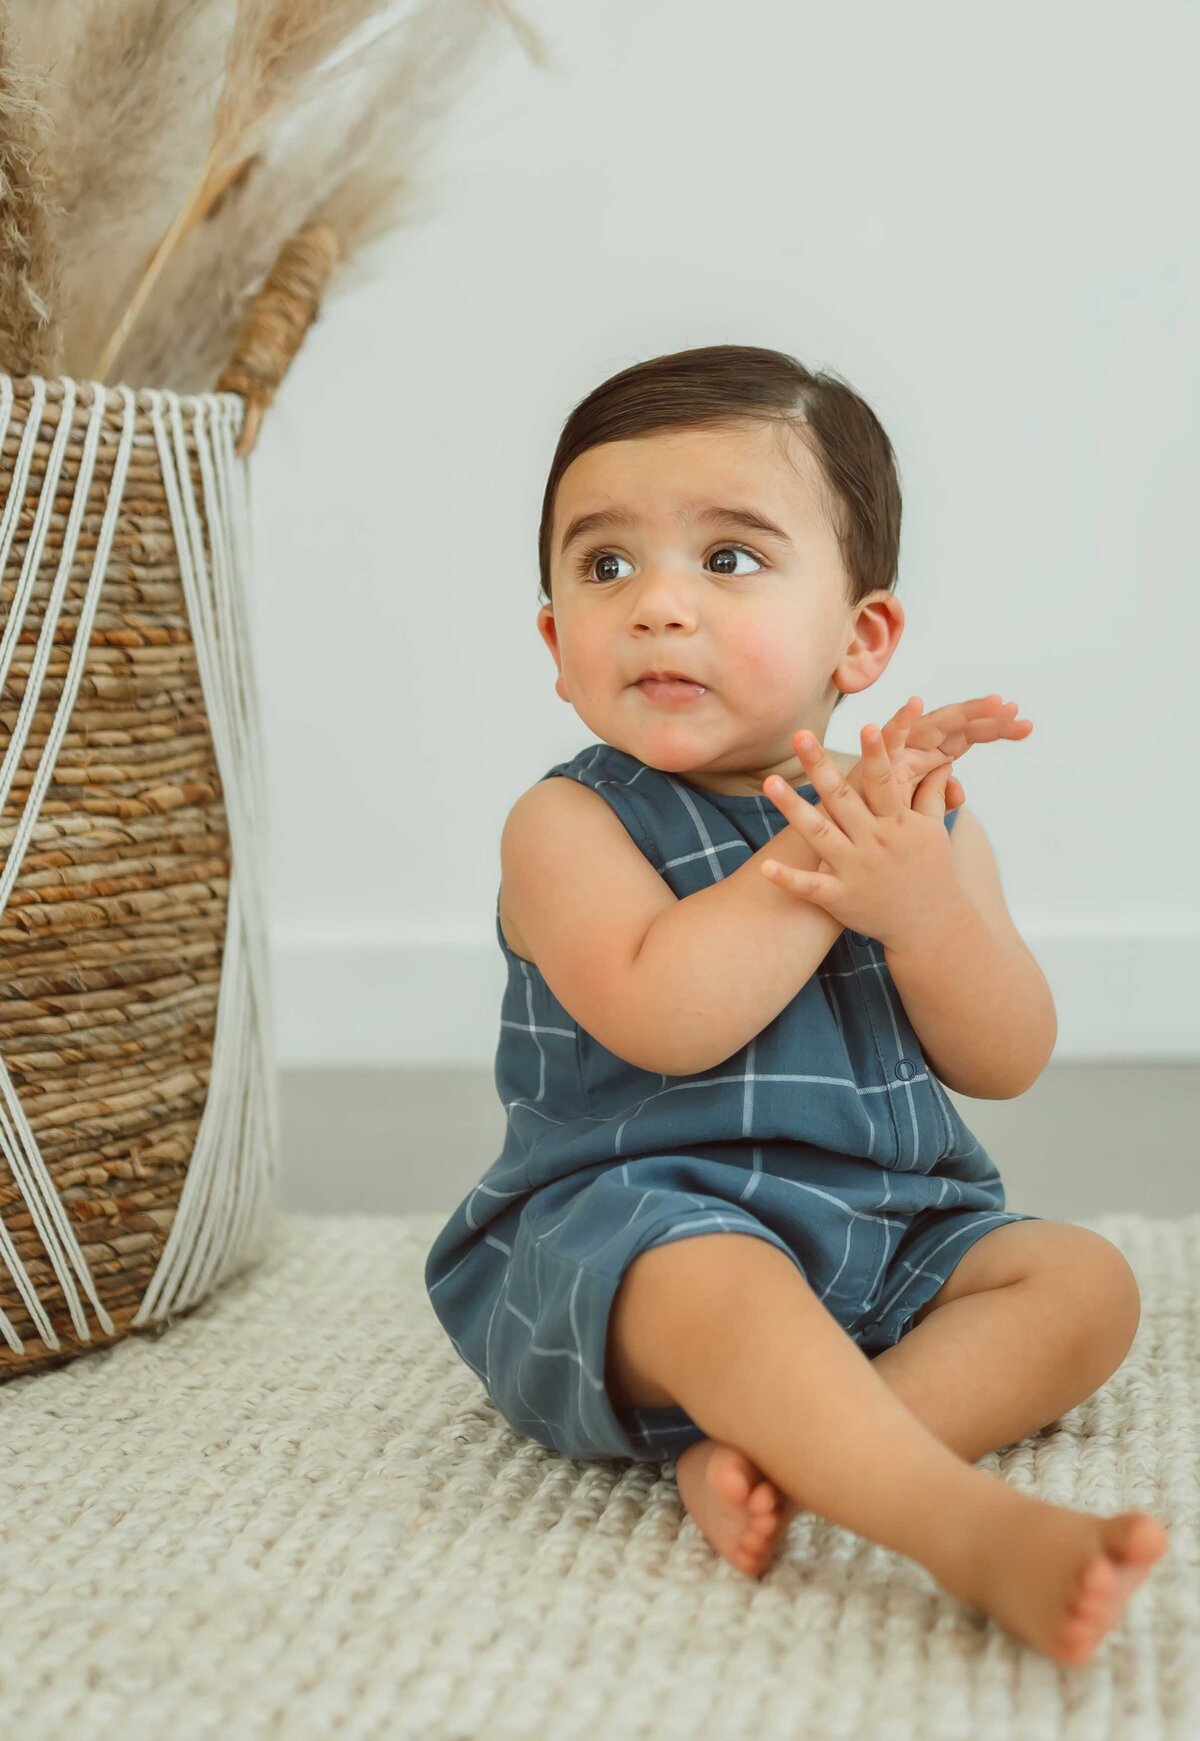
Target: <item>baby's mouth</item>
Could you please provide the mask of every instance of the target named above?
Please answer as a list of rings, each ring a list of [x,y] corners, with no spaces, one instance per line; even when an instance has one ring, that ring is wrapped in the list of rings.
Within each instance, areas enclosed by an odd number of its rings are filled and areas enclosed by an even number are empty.
[[[691,681],[676,679],[663,679],[643,678],[635,685],[651,702],[661,705],[674,705],[692,703],[708,694],[707,686]]]

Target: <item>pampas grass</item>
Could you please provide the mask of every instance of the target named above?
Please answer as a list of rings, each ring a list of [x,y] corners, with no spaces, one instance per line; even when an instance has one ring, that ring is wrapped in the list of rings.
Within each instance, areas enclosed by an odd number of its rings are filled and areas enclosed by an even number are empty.
[[[26,52],[20,69],[6,52],[0,166],[22,165],[48,126],[56,137],[46,176],[20,179],[13,244],[5,242],[0,283],[0,335],[14,330],[0,362],[9,372],[36,372],[27,357],[61,356],[55,366],[81,377],[200,391],[213,386],[280,248],[305,225],[319,221],[336,233],[339,260],[330,295],[352,283],[370,245],[415,215],[427,190],[424,169],[437,129],[470,82],[482,49],[500,25],[540,66],[549,64],[543,43],[504,0],[307,0],[13,0],[7,10]],[[56,252],[63,262],[61,290],[51,271]],[[376,32],[364,46],[352,41],[368,27]]]
[[[45,151],[51,129],[49,119],[37,99],[35,80],[22,72],[11,59],[8,23],[0,14],[0,362],[20,373],[53,373],[58,370],[63,332],[55,314],[60,295],[60,261],[53,233],[54,206]]]
[[[53,120],[55,192],[63,212],[54,229],[63,264],[62,299],[58,313],[64,331],[63,368],[70,374],[88,378],[152,251],[186,194],[209,138],[215,86],[219,83],[232,14],[230,5],[204,0],[31,0],[11,8],[22,34],[52,63],[41,67],[44,102]],[[49,24],[56,33],[47,40],[40,34]]]

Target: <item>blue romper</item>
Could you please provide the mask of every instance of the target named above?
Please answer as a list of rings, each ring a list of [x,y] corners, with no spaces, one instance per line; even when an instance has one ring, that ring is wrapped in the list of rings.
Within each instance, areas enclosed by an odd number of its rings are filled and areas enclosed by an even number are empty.
[[[693,1075],[670,1076],[641,1069],[609,1051],[557,1001],[535,964],[510,950],[500,927],[498,898],[495,929],[509,969],[493,1075],[508,1118],[503,1151],[450,1217],[428,1253],[424,1278],[434,1312],[510,1427],[569,1458],[665,1462],[706,1434],[680,1406],[617,1409],[605,1386],[609,1311],[623,1273],[640,1251],[704,1233],[737,1232],[765,1239],[789,1256],[836,1320],[868,1355],[894,1345],[975,1241],[1006,1222],[1040,1218],[1007,1212],[1000,1174],[927,1065],[877,940],[843,929],[807,983],[766,1027],[726,1060]],[[728,875],[788,824],[766,796],[709,793],[601,741],[541,776],[573,778],[598,792],[679,899]],[[795,789],[812,804],[819,798],[808,782]]]

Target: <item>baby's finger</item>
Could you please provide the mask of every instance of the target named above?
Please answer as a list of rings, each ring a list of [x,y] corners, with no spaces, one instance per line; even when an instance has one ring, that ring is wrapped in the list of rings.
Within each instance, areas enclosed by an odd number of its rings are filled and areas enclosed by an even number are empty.
[[[911,697],[882,728],[884,744],[889,757],[900,753],[905,747],[911,733],[920,723],[923,703],[919,697]]]
[[[835,878],[812,871],[805,871],[772,859],[763,860],[761,867],[764,876],[788,892],[827,907],[827,903],[834,898],[839,885]]]
[[[873,725],[865,725],[860,732],[863,772],[863,792],[871,811],[877,815],[892,814],[905,807],[899,788],[894,777],[890,753],[880,729]]]
[[[993,711],[975,713],[965,721],[965,734],[973,742],[992,742],[1002,739],[1021,742],[1033,728],[1033,722],[1028,719],[1018,719],[1019,703],[1015,700],[1001,703]],[[1000,703],[1000,698],[996,696],[987,699]]]
[[[838,838],[836,843],[839,850],[855,840],[873,814],[856,784],[833,761],[812,732],[801,730],[793,735],[793,746],[811,777],[811,783],[818,792],[825,815]]]
[[[771,776],[764,782],[763,789],[766,795],[818,853],[832,863],[836,862],[841,848],[848,844],[847,838],[836,820],[822,804],[813,805],[798,795],[796,791],[778,776]],[[824,770],[819,776],[822,784],[830,785]],[[852,791],[851,796],[857,804],[862,801]]]
[[[946,788],[952,764],[948,762],[940,765],[924,776],[915,789],[912,799],[912,811],[925,815],[942,816],[949,807]]]
[[[920,713],[921,702],[913,697],[881,728],[884,750],[890,762],[900,762],[907,750],[912,747],[915,735],[920,729],[923,723]]]
[[[1005,722],[999,718],[1006,705],[998,693],[943,705],[925,714],[915,725],[910,735],[911,747],[930,748],[952,741],[965,747],[968,741],[983,741],[985,736],[997,737]]]

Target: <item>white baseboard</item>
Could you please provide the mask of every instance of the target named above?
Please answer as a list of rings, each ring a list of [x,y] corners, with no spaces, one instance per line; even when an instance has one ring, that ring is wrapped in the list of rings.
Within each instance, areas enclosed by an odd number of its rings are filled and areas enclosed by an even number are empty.
[[[391,936],[340,934],[325,936],[314,933],[273,934],[271,952],[278,1063],[285,1068],[332,1065],[407,1066],[463,1065],[492,1069],[506,966],[494,935]],[[1102,933],[1021,931],[1054,992],[1059,1025],[1054,1061],[1188,1061],[1200,1058],[1200,1007],[1191,990],[1200,978],[1200,931],[1161,928],[1156,932],[1110,927]]]

